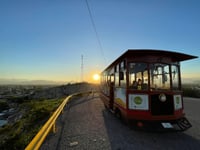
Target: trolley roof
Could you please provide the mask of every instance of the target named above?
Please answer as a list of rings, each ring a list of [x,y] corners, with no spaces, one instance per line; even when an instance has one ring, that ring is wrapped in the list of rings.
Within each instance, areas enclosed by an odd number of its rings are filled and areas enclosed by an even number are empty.
[[[128,49],[126,52],[119,57],[104,70],[106,70],[112,66],[118,63],[122,60],[126,58],[131,58],[135,57],[133,58],[142,57],[142,58],[149,57],[155,57],[170,58],[171,62],[178,62],[187,60],[197,58],[199,57],[187,54],[171,51],[163,50],[147,49]]]

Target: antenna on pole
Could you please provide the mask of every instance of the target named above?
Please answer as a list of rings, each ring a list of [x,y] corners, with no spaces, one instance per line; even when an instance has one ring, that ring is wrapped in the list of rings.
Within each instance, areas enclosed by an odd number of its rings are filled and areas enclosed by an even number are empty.
[[[81,55],[81,82],[83,82],[83,55]]]

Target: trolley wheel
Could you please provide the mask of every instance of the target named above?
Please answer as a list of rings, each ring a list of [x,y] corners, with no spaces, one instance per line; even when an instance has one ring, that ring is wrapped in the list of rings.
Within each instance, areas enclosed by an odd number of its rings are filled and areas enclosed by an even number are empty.
[[[120,110],[118,109],[116,109],[115,111],[115,115],[118,119],[119,117],[119,119],[123,124],[128,125],[128,127],[132,128],[131,127],[131,123],[130,120],[126,119],[128,118],[123,117]]]
[[[107,109],[109,109],[107,105],[105,103],[104,105],[105,109],[109,110]]]
[[[115,116],[121,120],[122,118],[121,111],[118,109],[116,109],[115,112]]]

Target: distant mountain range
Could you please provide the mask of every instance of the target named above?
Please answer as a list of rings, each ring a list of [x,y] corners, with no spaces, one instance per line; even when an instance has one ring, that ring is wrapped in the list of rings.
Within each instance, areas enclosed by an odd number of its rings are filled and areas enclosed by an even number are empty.
[[[34,80],[18,79],[4,79],[0,78],[0,85],[59,85],[68,83],[66,82],[62,81],[58,81],[42,80]]]
[[[200,79],[198,78],[182,78],[182,82],[183,84],[186,83],[196,84],[200,84]]]
[[[35,80],[19,79],[6,79],[0,78],[0,85],[59,85],[71,83],[75,83],[77,82],[73,81],[68,82],[70,81],[63,82],[65,81],[58,81],[42,80]],[[200,84],[200,79],[184,78],[182,78],[182,82],[183,84],[185,83]]]

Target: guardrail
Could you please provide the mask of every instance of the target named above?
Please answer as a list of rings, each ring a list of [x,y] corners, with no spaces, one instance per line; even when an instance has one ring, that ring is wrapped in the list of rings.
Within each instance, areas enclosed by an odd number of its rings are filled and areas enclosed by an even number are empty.
[[[69,101],[72,97],[77,96],[84,94],[94,93],[92,92],[86,92],[82,93],[79,93],[73,94],[69,96],[65,99],[64,100],[53,114],[40,130],[28,145],[25,149],[26,150],[35,150],[39,149],[42,144],[47,136],[52,129],[55,134],[55,129],[56,121],[58,117],[61,113],[62,112],[64,107]]]

